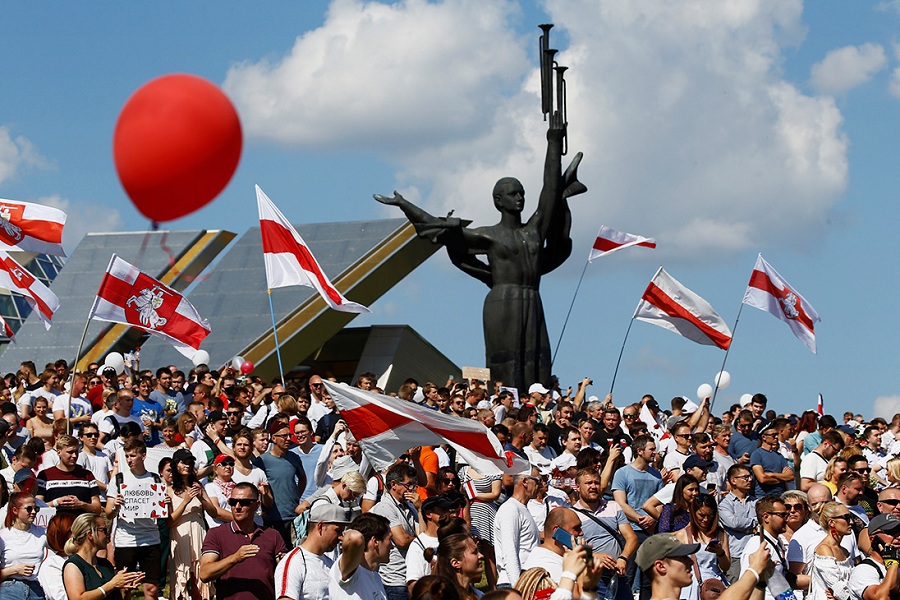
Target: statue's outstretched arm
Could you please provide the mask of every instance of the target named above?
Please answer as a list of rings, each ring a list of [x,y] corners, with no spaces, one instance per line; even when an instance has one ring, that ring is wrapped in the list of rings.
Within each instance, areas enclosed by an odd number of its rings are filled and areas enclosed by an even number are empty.
[[[472,221],[450,216],[444,217],[436,217],[408,201],[401,195],[395,191],[392,198],[377,194],[372,195],[379,203],[399,207],[404,213],[407,218],[415,227],[418,235],[426,238],[433,242],[442,244],[458,253],[464,253],[477,254],[486,252],[490,241],[477,230],[472,230],[467,227]]]

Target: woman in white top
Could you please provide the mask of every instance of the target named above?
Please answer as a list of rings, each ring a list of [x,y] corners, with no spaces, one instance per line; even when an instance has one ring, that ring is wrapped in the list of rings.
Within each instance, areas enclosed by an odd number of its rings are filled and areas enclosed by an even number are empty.
[[[849,587],[849,581],[853,566],[853,559],[845,549],[841,547],[841,540],[846,535],[854,535],[851,527],[852,517],[847,507],[839,502],[829,501],[819,508],[819,523],[826,532],[826,538],[817,546],[810,569],[810,592],[806,600],[825,600],[830,597],[836,600],[847,600],[853,596]],[[832,594],[826,594],[829,589]]]
[[[0,597],[10,597],[28,600],[44,600],[45,595],[38,581],[38,575],[46,545],[46,530],[33,524],[38,510],[34,497],[30,494],[16,493],[11,496],[4,527],[0,532],[0,551],[2,558],[0,565]]]

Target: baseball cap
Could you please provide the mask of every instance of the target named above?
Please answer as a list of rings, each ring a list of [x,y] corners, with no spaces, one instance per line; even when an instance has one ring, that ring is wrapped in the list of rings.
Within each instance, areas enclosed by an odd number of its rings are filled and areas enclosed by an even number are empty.
[[[358,472],[359,466],[350,455],[344,455],[334,460],[331,471],[333,481],[340,481],[346,474],[354,471]]]
[[[234,458],[225,454],[220,454],[215,458],[214,462],[214,465],[218,465],[225,461],[225,460],[229,460],[234,461]]]
[[[550,391],[540,383],[534,383],[529,387],[528,392],[530,394],[535,393],[546,394]]]
[[[713,464],[713,462],[702,459],[699,455],[695,454],[691,454],[683,463],[682,467],[686,470],[686,469],[695,468],[709,469]]]
[[[4,435],[8,432],[10,428],[10,424],[4,419],[0,419],[0,436]]]
[[[226,420],[226,416],[224,412],[220,410],[214,410],[209,413],[208,418],[208,423],[214,423],[220,421]]]
[[[447,499],[441,496],[433,496],[428,498],[421,504],[421,513],[430,513],[437,509],[442,509],[449,510],[456,507],[455,505]]]
[[[26,481],[35,477],[34,472],[29,468],[22,468],[15,472],[13,479],[14,484],[20,484]]]
[[[857,431],[852,427],[848,425],[844,424],[836,427],[837,430],[850,436],[856,437]]]
[[[276,419],[269,423],[267,429],[270,435],[275,434],[279,431],[283,429],[289,429],[289,426],[283,421]]]
[[[412,399],[415,403],[422,404],[425,400],[425,396],[422,388],[417,388],[417,389]]]
[[[577,466],[577,460],[575,455],[565,452],[552,460],[550,465],[553,470],[565,471],[572,467]]]
[[[872,518],[868,526],[868,533],[871,536],[879,532],[885,532],[885,533],[897,531],[900,527],[900,519],[889,513],[882,513]]]
[[[687,544],[683,544],[672,534],[664,533],[651,536],[644,541],[640,546],[637,552],[636,559],[636,563],[641,570],[645,571],[653,565],[655,561],[671,557],[676,557],[689,556],[699,551],[700,547],[700,543]]]
[[[310,509],[309,522],[319,522],[345,524],[351,523],[350,510],[346,508],[327,502],[318,502]]]
[[[117,377],[117,373],[114,367],[110,366],[104,366],[100,372],[102,376],[115,379]]]
[[[196,460],[192,453],[186,449],[180,449],[175,451],[172,457],[172,462],[195,462]]]

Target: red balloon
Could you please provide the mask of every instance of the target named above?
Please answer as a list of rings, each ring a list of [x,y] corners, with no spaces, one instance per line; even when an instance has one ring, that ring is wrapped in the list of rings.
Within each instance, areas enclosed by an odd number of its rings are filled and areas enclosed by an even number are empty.
[[[241,372],[246,375],[250,373],[254,370],[255,366],[253,362],[247,360],[242,363],[240,368]]]
[[[242,132],[237,112],[230,101],[217,86],[197,76],[185,74],[173,74],[160,77],[145,84],[130,97],[123,108],[116,125],[113,142],[114,161],[121,183],[134,204],[141,213],[155,222],[170,221],[191,213],[214,199],[230,181],[239,161],[242,145]]]

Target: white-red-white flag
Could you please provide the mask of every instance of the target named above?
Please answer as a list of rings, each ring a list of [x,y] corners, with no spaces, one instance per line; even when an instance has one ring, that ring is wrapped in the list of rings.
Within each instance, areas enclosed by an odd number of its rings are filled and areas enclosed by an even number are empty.
[[[619,250],[633,246],[640,246],[653,249],[656,248],[656,240],[642,236],[618,231],[603,225],[599,231],[593,245],[588,258],[589,262],[596,258],[610,254]]]
[[[268,289],[297,285],[305,286],[317,290],[326,303],[333,309],[345,312],[360,313],[370,312],[367,307],[347,300],[334,286],[324,272],[299,234],[257,184],[256,189]]]
[[[732,335],[731,330],[708,302],[672,277],[661,266],[643,294],[633,318],[662,327],[700,344],[716,346],[726,350],[731,343]]]
[[[822,394],[818,394],[817,413],[820,417],[824,415],[824,403]]]
[[[821,320],[814,308],[795,290],[787,283],[773,267],[766,262],[760,254],[757,260],[743,299],[743,303],[767,312],[788,324],[795,336],[812,352],[816,354],[816,343],[814,329],[814,324]]]
[[[65,212],[55,208],[38,204],[4,199],[0,199],[0,250],[19,250],[61,256],[65,256],[62,245],[62,235],[67,216]]]
[[[192,304],[181,294],[142,272],[131,264],[113,254],[90,313],[89,318],[132,326],[167,340],[177,351],[192,360],[202,341],[210,332],[209,322],[200,316]]]
[[[528,460],[506,454],[496,436],[481,423],[470,419],[461,419],[400,399],[362,390],[351,386],[324,381],[325,385],[354,437],[358,440],[365,455],[376,469],[384,470],[395,462],[399,456],[412,447],[448,444],[454,448],[461,459],[482,474],[519,473],[529,468]]]
[[[0,251],[0,287],[5,288],[12,292],[22,295],[28,303],[36,312],[46,329],[50,328],[53,314],[59,307],[60,303],[58,297],[45,285],[17,262],[4,251]]]
[[[0,327],[4,336],[14,343],[16,343],[15,336],[14,332],[5,319],[0,315]]]

